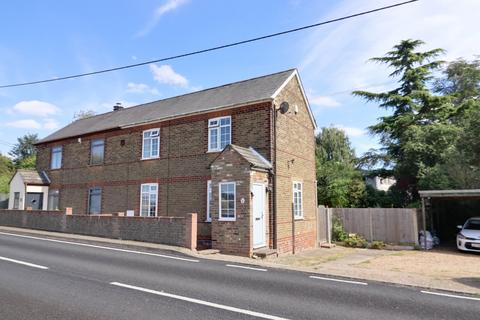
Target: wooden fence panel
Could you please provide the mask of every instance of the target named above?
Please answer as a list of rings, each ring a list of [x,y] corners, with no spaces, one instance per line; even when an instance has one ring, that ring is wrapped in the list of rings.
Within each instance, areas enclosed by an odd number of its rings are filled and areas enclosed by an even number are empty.
[[[394,244],[418,244],[418,232],[417,209],[393,208],[332,208],[333,215],[341,220],[346,232],[359,234],[369,241],[378,240]]]

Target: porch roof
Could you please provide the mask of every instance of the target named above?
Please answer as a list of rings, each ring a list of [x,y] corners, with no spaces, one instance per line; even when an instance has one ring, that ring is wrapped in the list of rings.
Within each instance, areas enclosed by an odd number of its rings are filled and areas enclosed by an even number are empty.
[[[260,154],[254,149],[251,147],[249,148],[241,147],[237,145],[231,144],[230,147],[234,150],[242,157],[251,164],[252,167],[255,168],[263,169],[267,170],[272,168],[272,167],[271,163],[267,160]]]
[[[30,185],[50,185],[50,180],[47,175],[44,171],[40,172],[36,171],[37,170],[23,169],[18,169],[16,173],[20,175],[24,183]]]

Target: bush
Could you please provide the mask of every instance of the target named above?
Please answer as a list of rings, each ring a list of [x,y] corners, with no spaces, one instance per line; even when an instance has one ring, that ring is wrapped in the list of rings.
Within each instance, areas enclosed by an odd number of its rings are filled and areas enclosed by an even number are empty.
[[[373,249],[383,249],[387,246],[386,245],[383,241],[372,241],[370,244],[370,248]]]
[[[338,217],[333,217],[332,236],[332,240],[337,242],[341,242],[345,241],[348,237],[348,235],[344,229],[344,228],[341,221]]]
[[[347,239],[344,240],[344,245],[348,247],[363,248],[367,248],[368,246],[368,241],[361,236],[362,235],[354,234],[350,234]]]

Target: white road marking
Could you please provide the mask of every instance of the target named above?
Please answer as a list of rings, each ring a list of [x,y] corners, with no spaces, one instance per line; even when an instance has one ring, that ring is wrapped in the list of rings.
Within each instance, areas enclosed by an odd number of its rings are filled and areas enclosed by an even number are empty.
[[[0,256],[0,260],[1,260],[14,263],[23,265],[31,267],[46,270],[50,268],[43,266],[26,262],[18,260],[8,258]]]
[[[480,298],[471,297],[465,296],[457,295],[442,293],[427,291],[422,290],[421,293],[433,295],[442,296],[453,298],[464,299],[469,300],[480,301]]]
[[[88,247],[107,250],[144,255],[172,259],[190,262],[199,262],[199,260],[179,257],[173,256],[146,252],[131,250],[117,248],[102,246],[74,242],[59,240],[36,237],[23,235],[14,234],[10,233],[0,232],[0,234],[24,238],[33,239],[52,242],[61,243],[80,246]]]
[[[267,269],[251,267],[239,265],[226,264],[227,267],[238,268],[250,270],[266,272],[267,270]]]
[[[256,317],[265,319],[276,320],[288,320],[288,319],[276,316],[258,312],[248,310],[215,303],[197,299],[164,292],[162,291],[158,291],[136,286],[121,283],[117,282],[112,282],[109,284],[116,286],[130,289],[161,296],[184,301],[197,304],[206,306],[238,313]]]
[[[318,276],[309,276],[310,278],[322,280],[338,282],[353,284],[360,285],[368,285],[368,283],[356,281],[346,280],[331,278],[322,277]]]

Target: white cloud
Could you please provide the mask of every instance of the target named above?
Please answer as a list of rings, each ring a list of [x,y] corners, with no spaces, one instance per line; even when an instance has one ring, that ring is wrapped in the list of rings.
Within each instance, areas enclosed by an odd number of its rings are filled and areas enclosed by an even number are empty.
[[[6,126],[14,128],[23,129],[38,129],[53,130],[59,128],[59,124],[55,119],[47,118],[41,124],[39,121],[32,119],[25,119],[13,121],[6,123]]]
[[[332,108],[340,106],[340,104],[338,101],[331,97],[327,96],[312,96],[308,99],[311,104],[319,107],[323,107]]]
[[[51,103],[35,100],[31,100],[29,101],[22,101],[18,103],[12,108],[11,113],[18,113],[28,115],[38,116],[45,117],[59,113],[59,108]]]
[[[126,92],[131,93],[138,93],[142,94],[145,93],[149,93],[154,95],[158,95],[159,93],[159,91],[155,88],[153,88],[146,84],[140,83],[135,83],[131,82],[127,84],[127,87]]]
[[[462,56],[468,59],[480,51],[480,33],[471,31],[477,29],[480,0],[466,0],[462,1],[450,0],[426,0],[395,8],[373,14],[344,21],[320,28],[307,37],[302,46],[304,53],[300,68],[304,77],[310,81],[323,81],[328,74],[327,90],[344,90],[369,86],[373,83],[386,82],[388,71],[385,66],[367,62],[369,58],[382,55],[403,39],[420,39],[425,41],[427,45],[419,49],[424,50],[440,47],[447,50],[447,55],[441,58],[452,60]],[[332,11],[326,16],[318,17],[323,20],[390,4],[391,0],[373,0],[368,2],[360,1],[343,1]]]
[[[20,120],[9,122],[6,125],[10,127],[16,128],[27,129],[39,129],[41,128],[41,124],[35,120],[31,119],[23,119],[25,120]]]
[[[49,130],[53,130],[59,128],[59,123],[54,119],[45,119],[45,121],[43,125],[43,128]]]
[[[188,80],[183,76],[175,72],[172,67],[168,65],[164,65],[158,66],[155,64],[151,64],[150,69],[154,77],[157,82],[184,87],[188,87]]]
[[[172,11],[185,4],[189,1],[187,0],[168,0],[156,8],[152,17],[147,23],[145,27],[136,34],[137,37],[142,37],[148,34],[152,30],[156,27],[162,16],[163,16],[167,13]]]
[[[333,127],[343,130],[349,137],[358,137],[362,136],[366,134],[366,130],[354,127],[350,127],[342,125],[333,125]]]

